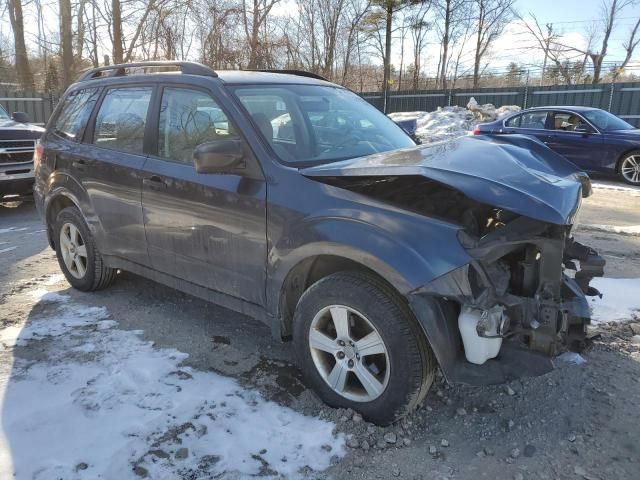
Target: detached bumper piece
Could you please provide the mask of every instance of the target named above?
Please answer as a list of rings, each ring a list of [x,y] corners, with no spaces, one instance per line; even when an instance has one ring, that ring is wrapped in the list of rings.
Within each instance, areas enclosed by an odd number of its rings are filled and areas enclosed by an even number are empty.
[[[555,356],[568,347],[579,348],[586,337],[586,326],[590,321],[590,311],[585,295],[599,295],[598,291],[588,284],[595,277],[603,275],[605,262],[594,250],[575,241],[570,235],[570,226],[554,225],[522,217],[518,218],[479,239],[461,232],[460,241],[472,258],[472,262],[445,275],[411,293],[410,300],[448,380],[455,383],[482,384],[500,383],[517,377],[541,375],[553,368],[550,357]],[[497,337],[503,338],[500,350],[495,358],[478,356],[477,351],[491,351],[486,346]],[[499,325],[487,328],[487,320],[498,307],[504,313]],[[474,332],[469,327],[469,312],[477,312],[478,321]],[[430,314],[427,306],[440,309],[441,316]],[[564,270],[575,270],[573,279]]]

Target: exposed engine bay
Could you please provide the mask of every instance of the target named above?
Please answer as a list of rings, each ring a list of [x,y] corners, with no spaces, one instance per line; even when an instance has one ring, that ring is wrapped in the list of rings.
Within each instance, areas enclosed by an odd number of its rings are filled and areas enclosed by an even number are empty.
[[[571,234],[572,226],[548,223],[474,201],[459,191],[436,181],[416,176],[378,176],[323,179],[324,181],[416,213],[460,225],[458,240],[474,261],[437,279],[413,293],[414,302],[420,303],[420,298],[438,299],[451,325],[442,326],[437,334],[426,332],[432,344],[448,343],[447,347],[464,351],[464,357],[450,352],[436,352],[446,377],[474,384],[473,378],[481,375],[472,368],[456,366],[462,359],[478,368],[499,355],[504,360],[523,351],[542,354],[547,357],[558,355],[565,348],[580,348],[584,341],[591,314],[585,295],[599,295],[598,291],[589,285],[592,278],[603,275],[605,261],[594,250],[575,241]],[[534,357],[521,357],[522,364],[531,363]],[[512,372],[507,376],[518,376],[521,372]],[[434,351],[444,347],[435,344]]]

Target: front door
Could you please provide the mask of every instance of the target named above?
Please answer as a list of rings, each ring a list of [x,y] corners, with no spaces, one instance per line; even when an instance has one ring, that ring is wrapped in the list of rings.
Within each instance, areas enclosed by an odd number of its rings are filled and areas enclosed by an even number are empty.
[[[157,115],[157,143],[154,154],[146,161],[142,193],[143,214],[149,255],[154,269],[217,291],[260,305],[264,305],[266,256],[266,185],[261,171],[253,158],[246,158],[246,170],[217,174],[201,174],[196,171],[192,158],[195,147],[206,142],[224,141],[239,137],[231,121],[208,92],[188,88],[164,87]]]
[[[551,149],[560,154],[579,167],[586,170],[596,170],[604,164],[604,159],[607,153],[602,134],[595,132],[578,114],[567,112],[557,111],[552,114],[550,121],[547,144]],[[588,131],[575,131],[578,126]]]

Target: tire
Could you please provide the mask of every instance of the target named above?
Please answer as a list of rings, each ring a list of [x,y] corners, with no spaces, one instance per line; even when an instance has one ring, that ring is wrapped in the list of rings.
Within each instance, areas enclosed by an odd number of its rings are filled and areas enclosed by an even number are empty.
[[[619,161],[618,171],[619,175],[624,182],[636,186],[640,186],[640,149],[625,153]]]
[[[87,225],[79,211],[74,207],[69,207],[60,211],[57,216],[54,227],[54,237],[56,254],[60,267],[68,282],[75,288],[82,291],[95,291],[108,287],[115,279],[118,270],[110,268],[105,265]],[[70,249],[62,245],[61,235],[63,228],[68,239],[72,235],[75,239],[73,245],[74,253],[70,255]],[[75,265],[68,266],[68,257],[75,255]]]
[[[404,299],[387,284],[372,274],[353,272],[340,272],[328,276],[313,284],[302,296],[298,303],[294,317],[293,336],[298,362],[307,383],[331,407],[350,408],[360,413],[369,421],[382,425],[393,423],[412,410],[422,401],[434,380],[436,361],[421,329]],[[348,336],[340,335],[333,316],[347,319],[339,322],[347,325]],[[383,347],[376,343],[374,347],[361,341],[364,336],[371,340],[380,337]],[[339,345],[340,338],[351,338],[353,347]],[[335,375],[336,369],[340,372],[347,370],[346,376]],[[379,383],[370,382],[367,370]],[[384,353],[365,353],[364,345],[371,352],[378,352],[384,349]],[[330,381],[338,385],[337,389],[331,386]],[[326,339],[334,343],[325,344]],[[365,388],[365,382],[371,389]]]

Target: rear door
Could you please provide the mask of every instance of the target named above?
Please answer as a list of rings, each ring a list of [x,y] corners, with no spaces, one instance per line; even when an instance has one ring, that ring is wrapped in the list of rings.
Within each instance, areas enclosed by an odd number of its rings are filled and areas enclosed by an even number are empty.
[[[260,305],[264,304],[266,256],[266,183],[256,159],[247,154],[245,170],[218,174],[201,174],[196,171],[192,158],[193,150],[202,143],[240,138],[230,118],[210,92],[192,87],[165,86],[160,93],[154,129],[157,134],[153,153],[145,164],[142,197],[146,235],[150,260],[154,269],[217,291]]]
[[[546,129],[546,125],[549,112],[545,110],[534,110],[532,111],[528,111],[507,120],[504,125],[504,133],[509,134],[515,133],[534,136],[545,143],[548,139],[548,132]]]
[[[608,153],[602,135],[597,132],[577,113],[566,111],[553,111],[549,123],[549,135],[546,142],[549,147],[579,167],[586,170],[598,170],[605,162]],[[579,125],[589,131],[574,131]]]
[[[101,252],[107,255],[115,255],[142,264],[148,264],[148,259],[141,204],[142,168],[146,159],[144,143],[149,107],[154,90],[153,86],[129,85],[107,88],[103,91],[99,103],[93,114],[84,138],[83,150],[75,154],[72,163],[88,195],[95,218],[88,220],[95,223]]]

